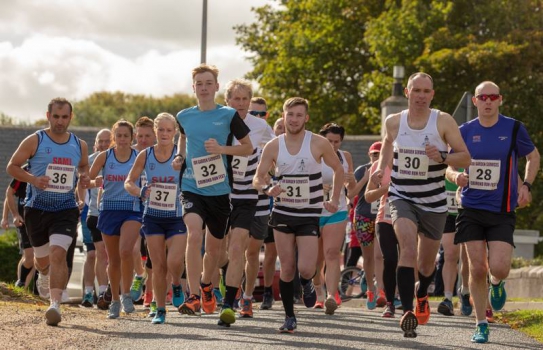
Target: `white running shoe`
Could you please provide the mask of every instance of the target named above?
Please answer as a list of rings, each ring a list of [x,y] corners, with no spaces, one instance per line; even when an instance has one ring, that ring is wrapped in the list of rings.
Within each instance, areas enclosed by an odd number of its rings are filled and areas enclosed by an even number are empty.
[[[65,288],[62,292],[61,300],[61,304],[66,304],[71,302],[71,300],[69,296],[68,292]]]
[[[38,274],[37,283],[37,287],[39,295],[41,298],[48,299],[50,298],[49,281],[49,275],[45,275],[41,273]]]
[[[47,325],[53,326],[57,326],[61,321],[61,316],[59,303],[55,301],[52,301],[49,308],[47,310],[45,314],[46,322]]]

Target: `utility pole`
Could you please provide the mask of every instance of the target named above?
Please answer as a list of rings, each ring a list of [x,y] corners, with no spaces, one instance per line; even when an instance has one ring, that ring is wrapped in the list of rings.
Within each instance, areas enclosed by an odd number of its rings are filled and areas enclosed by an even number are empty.
[[[206,63],[206,57],[207,35],[207,0],[203,0],[202,24],[201,48],[201,63]]]

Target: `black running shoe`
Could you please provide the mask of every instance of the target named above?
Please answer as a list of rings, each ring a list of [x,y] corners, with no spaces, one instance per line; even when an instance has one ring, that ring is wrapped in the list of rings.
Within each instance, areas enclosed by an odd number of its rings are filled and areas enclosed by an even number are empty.
[[[297,327],[296,317],[291,317],[287,316],[286,315],[284,325],[279,328],[279,332],[282,333],[294,333],[294,331]]]
[[[274,303],[274,298],[272,294],[273,293],[265,292],[263,295],[263,299],[261,304],[260,307],[261,310],[267,310],[271,309]]]
[[[417,319],[415,315],[412,311],[408,311],[406,312],[405,312],[400,321],[400,326],[402,330],[403,332],[404,330],[404,337],[409,338],[416,338],[418,333],[414,332],[418,325],[418,323]]]
[[[311,281],[302,287],[303,291],[303,299],[304,303],[307,308],[313,308],[317,300],[317,294],[314,285],[312,281]]]

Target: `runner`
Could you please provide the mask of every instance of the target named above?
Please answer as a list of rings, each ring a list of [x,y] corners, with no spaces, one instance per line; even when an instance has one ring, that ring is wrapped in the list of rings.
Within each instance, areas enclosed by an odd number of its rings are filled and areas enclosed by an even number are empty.
[[[454,243],[463,243],[467,248],[470,270],[470,291],[474,303],[476,318],[476,330],[470,341],[477,343],[488,343],[489,330],[486,315],[487,294],[494,311],[502,309],[506,301],[505,280],[509,274],[514,245],[513,236],[516,221],[515,208],[524,206],[531,201],[530,191],[540,167],[540,154],[532,142],[524,125],[514,119],[500,114],[499,110],[502,100],[499,87],[491,81],[484,81],[477,86],[472,101],[478,111],[478,117],[460,126],[461,135],[474,159],[464,172],[455,171],[460,165],[449,164],[452,168],[447,173],[449,180],[462,187],[461,204],[456,224],[457,230]],[[519,179],[518,159],[526,156],[526,161],[523,184]],[[487,285],[487,274],[490,270],[490,291]]]
[[[56,326],[61,320],[60,304],[63,290],[68,282],[67,250],[73,242],[77,233],[77,224],[79,216],[78,202],[76,202],[75,189],[78,179],[83,187],[89,186],[88,167],[88,149],[86,143],[67,131],[73,116],[72,104],[64,98],[55,98],[49,102],[46,116],[50,126],[38,131],[23,140],[8,163],[7,172],[17,180],[27,183],[27,194],[24,217],[28,235],[34,251],[35,267],[40,272],[37,288],[50,286],[50,305],[45,314],[46,324]],[[28,161],[30,171],[25,171],[22,167]]]
[[[177,147],[174,143],[174,138],[178,130],[177,122],[173,116],[167,113],[161,113],[156,118],[154,122],[158,143],[140,152],[125,182],[125,189],[134,196],[142,199],[146,203],[142,221],[142,228],[153,264],[153,292],[157,307],[156,314],[152,320],[152,324],[161,324],[165,323],[166,313],[167,273],[169,272],[173,279],[173,305],[178,308],[183,302],[183,294],[181,290],[181,274],[184,267],[184,262],[186,243],[186,227],[181,217],[182,215],[180,202],[179,173],[170,166],[177,153]],[[141,176],[144,171],[148,182],[144,186],[139,186]]]
[[[120,315],[121,307],[126,314],[136,311],[130,294],[130,290],[134,268],[132,252],[141,227],[141,202],[139,198],[135,199],[124,190],[124,183],[138,153],[130,147],[134,134],[133,125],[129,122],[121,119],[112,126],[113,142],[113,147],[99,154],[92,165],[90,173],[91,179],[95,180],[94,185],[99,187],[103,184],[103,192],[100,199],[98,223],[97,227],[101,231],[108,257],[108,275],[111,286],[112,301],[109,307],[107,318],[116,320]],[[102,175],[98,176],[101,170]]]
[[[181,132],[178,145],[179,155],[172,164],[175,170],[181,170],[182,174],[181,189],[182,193],[183,215],[188,231],[186,264],[188,281],[191,295],[179,308],[180,313],[191,315],[200,315],[200,304],[206,313],[214,313],[216,306],[216,302],[211,281],[213,274],[216,269],[222,242],[228,228],[231,209],[230,198],[232,174],[226,156],[249,156],[253,151],[248,128],[235,110],[215,103],[215,95],[219,88],[217,80],[219,70],[215,67],[203,64],[192,70],[193,88],[199,105],[178,112],[177,117]],[[221,324],[228,325],[235,322],[235,312],[230,308],[223,308],[220,315]],[[204,227],[208,228],[205,237],[205,253],[202,260],[201,250],[204,234]],[[232,135],[239,141],[240,145],[232,145]]]
[[[284,325],[279,328],[280,332],[294,332],[297,326],[293,304],[294,278],[296,262],[296,245],[298,249],[298,265],[302,287],[304,292],[303,297],[306,307],[313,307],[316,301],[316,294],[312,281],[316,272],[319,226],[319,220],[323,207],[331,213],[335,213],[338,208],[340,194],[344,180],[343,167],[328,140],[305,130],[305,125],[309,118],[307,101],[299,97],[292,97],[285,102],[283,108],[283,117],[286,128],[286,133],[269,142],[265,147],[253,183],[256,188],[275,198],[275,203],[269,223],[274,229],[274,236],[281,265],[280,291],[286,316]],[[322,172],[322,160],[334,170],[332,191],[329,201],[323,201]],[[276,164],[275,175],[279,181],[275,184],[270,184],[269,169]]]

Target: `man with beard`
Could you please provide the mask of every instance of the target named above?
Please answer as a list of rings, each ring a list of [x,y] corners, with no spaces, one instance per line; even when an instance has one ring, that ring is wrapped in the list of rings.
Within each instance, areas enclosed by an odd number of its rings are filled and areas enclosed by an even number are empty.
[[[297,325],[294,313],[293,299],[294,287],[293,282],[296,260],[296,247],[298,247],[298,268],[301,276],[304,304],[308,307],[313,307],[316,301],[316,294],[312,279],[316,272],[319,228],[319,221],[323,207],[332,213],[337,212],[340,195],[344,180],[344,171],[339,159],[327,139],[304,129],[309,117],[307,100],[299,97],[292,97],[283,104],[283,116],[286,132],[269,142],[264,148],[253,183],[255,188],[275,198],[269,225],[274,228],[274,235],[281,266],[280,291],[286,316],[284,325],[279,328],[280,332],[293,333]],[[321,164],[323,160],[333,171],[333,192],[329,201],[323,201],[322,169]],[[269,170],[274,164],[277,183],[270,184]]]

